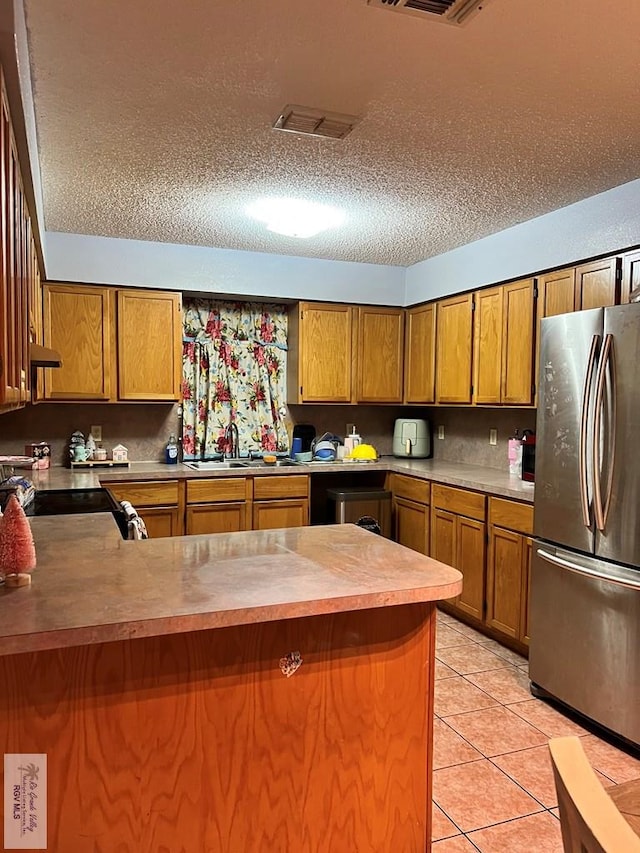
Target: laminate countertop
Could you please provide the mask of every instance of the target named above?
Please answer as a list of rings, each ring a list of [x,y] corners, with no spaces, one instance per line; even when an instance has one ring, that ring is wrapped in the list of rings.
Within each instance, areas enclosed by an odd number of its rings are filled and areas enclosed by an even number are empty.
[[[56,467],[41,471],[23,471],[39,490],[95,488],[113,481],[134,480],[162,480],[180,478],[196,478],[289,475],[349,472],[353,473],[375,471],[401,473],[431,481],[531,503],[534,497],[534,485],[504,471],[483,466],[429,459],[402,459],[390,456],[381,458],[377,461],[364,463],[344,462],[305,464],[288,467],[249,466],[240,468],[205,471],[196,471],[181,463],[170,465],[157,462],[132,462],[129,468],[111,468],[71,469]]]
[[[462,576],[457,570],[351,524],[127,541],[123,540],[110,513],[84,515],[46,516],[31,519],[38,561],[29,587],[9,588],[0,586],[0,655],[171,634],[309,616],[449,599],[462,591]]]

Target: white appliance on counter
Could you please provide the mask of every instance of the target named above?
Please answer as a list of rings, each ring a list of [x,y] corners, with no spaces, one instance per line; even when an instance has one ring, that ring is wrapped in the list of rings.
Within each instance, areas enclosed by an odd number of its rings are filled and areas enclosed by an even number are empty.
[[[429,421],[422,419],[398,418],[395,422],[393,441],[393,456],[400,457],[426,458],[431,456],[431,431]]]

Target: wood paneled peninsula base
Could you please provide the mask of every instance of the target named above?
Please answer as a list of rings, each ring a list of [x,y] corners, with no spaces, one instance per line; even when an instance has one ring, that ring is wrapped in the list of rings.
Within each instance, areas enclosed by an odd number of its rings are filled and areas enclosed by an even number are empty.
[[[352,525],[124,542],[102,528],[106,518],[87,531],[87,516],[33,520],[39,563],[31,588],[0,592],[0,737],[4,753],[47,753],[48,772],[48,851],[55,853],[157,853],[335,851],[425,851],[430,845],[435,602],[459,593],[462,579],[457,571]]]

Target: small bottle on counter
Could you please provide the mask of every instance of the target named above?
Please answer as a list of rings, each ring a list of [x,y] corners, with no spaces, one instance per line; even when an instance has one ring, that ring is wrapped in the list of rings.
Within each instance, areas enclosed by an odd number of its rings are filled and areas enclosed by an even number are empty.
[[[178,445],[176,437],[172,433],[165,448],[165,462],[168,464],[177,464],[178,460]]]

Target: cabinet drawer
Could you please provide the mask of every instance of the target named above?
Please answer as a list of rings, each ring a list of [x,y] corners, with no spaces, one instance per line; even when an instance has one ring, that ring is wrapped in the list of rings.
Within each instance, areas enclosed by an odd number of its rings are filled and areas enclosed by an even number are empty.
[[[309,480],[308,476],[294,475],[289,475],[285,476],[267,476],[254,478],[254,500],[281,498],[300,497],[306,498],[308,494]]]
[[[433,484],[431,490],[432,506],[481,521],[485,521],[485,505],[486,497],[478,493],[437,484]]]
[[[131,482],[123,482],[119,483],[107,482],[102,485],[119,501],[128,500],[136,509],[142,506],[158,506],[177,505],[179,501],[179,485],[177,480],[171,481],[147,482],[143,483]]]
[[[394,496],[411,500],[424,504],[428,504],[430,500],[430,482],[413,477],[397,474],[393,474],[392,481],[392,491]]]
[[[527,535],[533,534],[533,505],[518,502],[494,497],[489,497],[489,521],[491,525],[495,525]]]
[[[187,481],[187,504],[238,501],[251,500],[251,481],[243,477],[236,478],[195,479]]]

